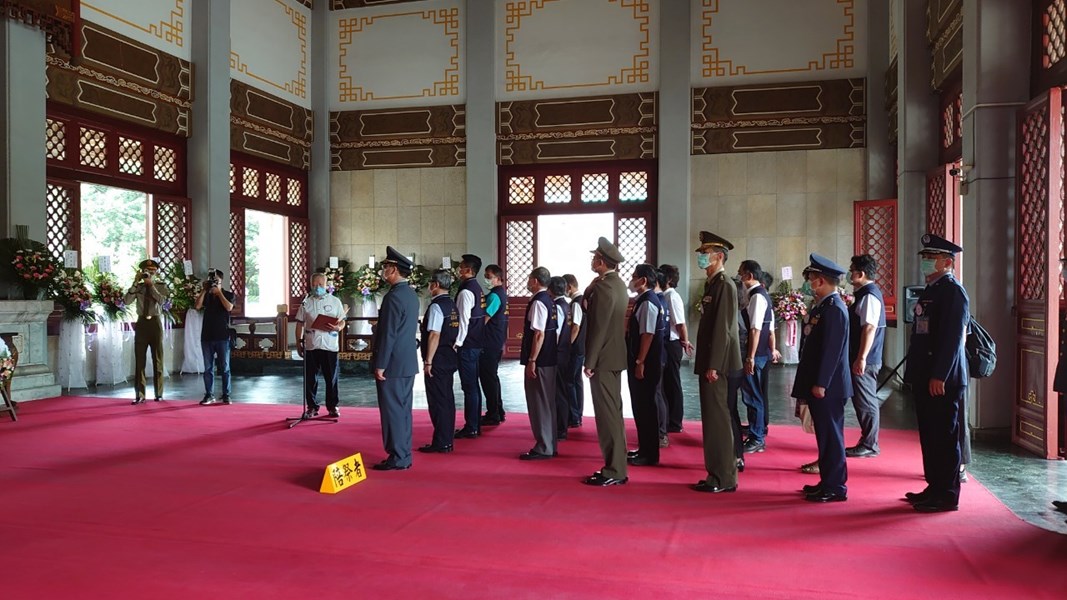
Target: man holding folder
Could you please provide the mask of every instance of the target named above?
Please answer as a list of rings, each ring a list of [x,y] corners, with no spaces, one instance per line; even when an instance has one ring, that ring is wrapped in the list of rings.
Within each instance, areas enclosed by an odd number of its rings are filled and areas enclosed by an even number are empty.
[[[338,389],[339,367],[338,359],[339,345],[339,332],[345,325],[345,309],[340,300],[326,290],[326,276],[322,273],[314,273],[311,280],[311,291],[302,303],[295,317],[298,354],[305,360],[304,379],[305,403],[305,415],[309,418],[318,415],[319,407],[316,401],[317,389],[317,373],[321,370],[325,384],[326,406],[330,417],[339,418],[338,402],[339,398]]]

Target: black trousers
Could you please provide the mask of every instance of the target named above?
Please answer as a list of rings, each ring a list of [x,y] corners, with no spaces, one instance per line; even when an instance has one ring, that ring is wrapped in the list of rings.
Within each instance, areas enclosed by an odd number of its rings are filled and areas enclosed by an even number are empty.
[[[483,393],[485,397],[486,416],[503,420],[505,415],[502,400],[501,386],[498,374],[499,363],[502,356],[503,348],[495,350],[483,349],[478,364],[478,376]]]
[[[667,431],[678,431],[682,429],[684,406],[684,398],[681,384],[680,369],[683,352],[680,339],[666,342],[666,363],[663,374],[662,381],[663,392],[667,407]]]
[[[658,365],[645,365],[644,379],[637,379],[634,374],[634,366],[630,367],[627,372],[630,395],[638,439],[638,452],[640,456],[658,462],[660,453],[659,440],[659,428],[658,415],[655,397],[662,373]]]
[[[573,397],[575,393],[573,376],[568,368],[571,361],[571,353],[559,353],[556,371],[556,382],[555,405],[556,411],[555,422],[557,437],[565,437],[569,421]]]
[[[573,393],[569,400],[569,414],[568,425],[580,425],[582,421],[584,406],[584,381],[583,369],[585,356],[582,354],[572,354],[567,368],[568,374],[573,383]]]
[[[727,376],[727,402],[730,415],[733,432],[733,443],[735,458],[739,459],[743,457],[743,438],[740,417],[738,407],[738,395],[741,389],[744,379],[744,370],[738,370]]]
[[[820,485],[824,491],[842,495],[846,494],[847,471],[843,428],[844,424],[844,409],[847,399],[843,398],[808,398],[807,402],[813,421],[818,449],[818,461],[820,472]]]
[[[952,505],[957,505],[960,491],[959,470],[961,461],[959,412],[966,394],[966,386],[946,387],[945,396],[930,397],[928,388],[921,386],[913,386],[920,441],[922,451],[924,476],[927,483],[927,491],[931,501]]]
[[[453,445],[456,417],[456,401],[454,391],[454,382],[455,368],[447,369],[434,365],[431,372],[433,376],[424,376],[424,380],[427,398],[428,410],[433,427],[432,445],[438,447],[445,447]]]
[[[305,351],[304,391],[305,395],[305,408],[312,408],[317,406],[316,398],[318,386],[317,373],[322,372],[325,385],[325,402],[327,408],[336,408],[338,404],[338,385],[339,373],[338,352],[318,349]]]

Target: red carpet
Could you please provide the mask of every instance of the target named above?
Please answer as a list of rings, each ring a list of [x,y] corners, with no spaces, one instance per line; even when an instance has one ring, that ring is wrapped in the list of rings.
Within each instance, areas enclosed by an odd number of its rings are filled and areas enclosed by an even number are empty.
[[[737,493],[714,496],[686,489],[702,477],[698,423],[675,437],[659,468],[632,468],[630,485],[600,490],[578,482],[601,465],[592,420],[562,443],[558,460],[527,463],[515,458],[533,444],[526,416],[518,414],[477,440],[457,440],[457,453],[416,457],[413,470],[370,474],[368,480],[333,497],[317,493],[324,465],[360,450],[369,465],[383,458],[377,411],[345,408],[340,424],[306,423],[287,431],[282,421],[298,408],[274,405],[199,406],[183,402],[131,406],[121,399],[61,398],[22,404],[19,422],[0,421],[0,594],[5,598],[509,598],[845,598],[1063,598],[1067,585],[1067,538],[1021,522],[975,480],[964,485],[960,512],[920,516],[898,499],[905,491],[922,489],[915,432],[883,431],[882,457],[850,462],[849,502],[830,505],[806,504],[795,490],[815,480],[795,468],[813,457],[814,439],[795,427],[773,426],[767,452],[752,456]],[[430,440],[428,414],[415,414],[417,446]]]

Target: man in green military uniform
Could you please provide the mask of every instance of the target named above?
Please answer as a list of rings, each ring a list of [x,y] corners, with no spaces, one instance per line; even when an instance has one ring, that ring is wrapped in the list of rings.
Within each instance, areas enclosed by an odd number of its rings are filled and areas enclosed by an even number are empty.
[[[701,245],[696,249],[699,267],[703,269],[708,277],[701,303],[701,315],[695,350],[695,372],[698,376],[706,478],[691,487],[695,490],[710,493],[733,492],[737,489],[738,469],[734,454],[734,433],[727,401],[728,391],[727,375],[742,368],[737,318],[737,290],[733,280],[725,275],[725,264],[733,245],[721,237],[703,230],[700,234]]]
[[[151,348],[152,355],[155,401],[161,401],[163,397],[163,331],[161,306],[171,294],[163,281],[156,279],[160,265],[154,260],[148,259],[140,263],[137,279],[125,295],[125,301],[128,306],[136,301],[137,322],[135,328],[135,399],[131,404],[140,404],[145,402],[146,394],[146,381],[145,374],[147,349]]]
[[[585,484],[599,486],[621,485],[627,482],[626,442],[622,409],[621,372],[626,368],[627,358],[625,339],[625,315],[628,303],[627,286],[615,270],[625,259],[615,245],[603,237],[599,237],[597,248],[592,251],[591,268],[598,276],[585,291],[587,321],[586,354],[584,372],[590,379],[597,434],[604,459],[604,467],[584,480]]]

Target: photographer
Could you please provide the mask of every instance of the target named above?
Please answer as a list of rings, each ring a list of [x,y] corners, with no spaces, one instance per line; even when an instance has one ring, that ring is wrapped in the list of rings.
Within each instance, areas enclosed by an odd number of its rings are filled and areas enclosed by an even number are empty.
[[[230,313],[234,309],[235,293],[223,289],[223,272],[217,269],[210,269],[201,292],[196,296],[195,305],[196,310],[203,310],[203,326],[201,332],[201,345],[204,362],[204,369],[203,373],[205,392],[201,405],[215,404],[216,400],[213,394],[214,380],[213,366],[217,366],[217,370],[222,380],[222,394],[220,399],[222,404],[231,404],[230,341],[229,331]]]
[[[141,404],[145,402],[146,394],[146,379],[144,373],[146,365],[146,351],[151,347],[153,364],[155,401],[161,401],[163,397],[163,327],[161,317],[161,306],[170,293],[164,282],[155,280],[160,266],[155,260],[147,259],[139,264],[139,271],[134,284],[125,294],[125,303],[129,305],[136,301],[137,322],[135,328],[135,399],[131,404]]]

